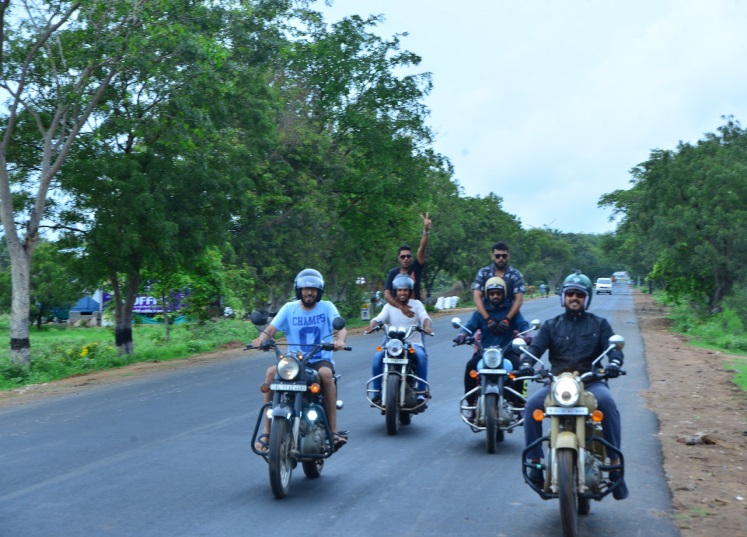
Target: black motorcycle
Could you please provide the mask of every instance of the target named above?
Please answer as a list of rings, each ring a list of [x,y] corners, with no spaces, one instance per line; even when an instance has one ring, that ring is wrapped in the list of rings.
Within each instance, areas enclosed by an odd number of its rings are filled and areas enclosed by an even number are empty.
[[[481,357],[475,370],[469,373],[479,384],[464,395],[460,401],[460,417],[475,433],[486,430],[486,452],[492,454],[496,452],[496,444],[503,441],[506,432],[511,432],[523,424],[523,412],[526,402],[524,395],[509,385],[514,364],[505,355],[511,348],[511,342],[503,349],[496,347],[485,348],[470,330],[461,324],[461,320],[456,316],[452,321],[452,326],[468,333],[465,344],[473,344]],[[539,320],[532,320],[530,329],[516,335],[519,337],[539,328],[541,324]]]
[[[301,462],[305,475],[309,478],[316,478],[320,476],[326,459],[336,451],[334,438],[327,419],[321,384],[316,370],[306,365],[308,359],[321,350],[335,350],[332,341],[311,346],[306,352],[281,352],[279,344],[272,339],[264,341],[259,348],[265,351],[274,350],[277,358],[277,375],[269,387],[262,387],[273,391],[273,400],[261,406],[251,443],[253,452],[263,457],[269,466],[269,478],[272,491],[276,498],[283,498],[289,493],[292,470]],[[268,451],[260,451],[255,447],[265,418],[271,420]],[[268,319],[258,312],[252,312],[251,322],[259,327],[266,324]],[[342,317],[334,318],[333,326],[336,331],[344,328],[345,322]],[[338,400],[336,408],[341,409],[344,403]],[[338,435],[347,437],[347,432],[341,430]],[[336,373],[334,377],[336,384],[339,377]],[[245,349],[257,348],[249,345]]]

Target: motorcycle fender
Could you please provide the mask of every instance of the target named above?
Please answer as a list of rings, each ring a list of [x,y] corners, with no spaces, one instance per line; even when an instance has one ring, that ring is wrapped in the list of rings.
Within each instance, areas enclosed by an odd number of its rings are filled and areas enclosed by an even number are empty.
[[[488,394],[492,393],[499,394],[500,392],[498,385],[492,384],[488,384],[485,388],[484,394]]]
[[[573,432],[564,431],[559,433],[556,439],[555,448],[557,449],[561,449],[565,448],[569,449],[578,450],[578,438]]]
[[[272,411],[272,415],[273,419],[276,418],[281,418],[291,420],[293,415],[293,409],[285,404],[281,404],[273,407]]]

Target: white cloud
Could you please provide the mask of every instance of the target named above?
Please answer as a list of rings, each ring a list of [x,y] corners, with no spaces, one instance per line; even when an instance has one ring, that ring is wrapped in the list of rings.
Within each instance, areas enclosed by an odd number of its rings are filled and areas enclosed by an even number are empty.
[[[492,191],[504,198],[504,210],[517,215],[526,227],[548,226],[570,232],[603,232],[613,230],[608,211],[597,208],[597,200],[605,193],[629,187],[629,169],[648,158],[652,148],[674,148],[680,140],[694,143],[723,124],[721,116],[730,114],[747,124],[747,71],[742,67],[747,53],[747,3],[736,0],[629,0],[625,2],[598,0],[530,1],[474,0],[460,4],[438,0],[336,0],[333,9],[324,10],[332,21],[348,14],[384,13],[388,21],[378,29],[383,36],[408,32],[401,45],[424,58],[419,70],[433,73],[434,90],[425,102],[431,110],[430,124],[438,134],[435,149],[452,160],[456,176],[468,195],[484,195]]]

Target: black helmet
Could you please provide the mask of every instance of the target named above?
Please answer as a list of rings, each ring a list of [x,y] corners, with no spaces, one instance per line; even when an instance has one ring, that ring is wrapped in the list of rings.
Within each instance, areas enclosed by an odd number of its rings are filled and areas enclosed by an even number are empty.
[[[294,281],[294,287],[296,298],[300,300],[302,298],[301,289],[304,288],[314,288],[318,290],[316,298],[316,302],[320,302],[324,289],[324,280],[321,274],[316,269],[305,269],[299,272]]]
[[[590,279],[585,275],[579,272],[576,272],[566,277],[563,284],[560,297],[562,306],[565,307],[565,291],[571,289],[582,291],[587,295],[584,303],[584,309],[588,311],[592,297],[592,284]]]

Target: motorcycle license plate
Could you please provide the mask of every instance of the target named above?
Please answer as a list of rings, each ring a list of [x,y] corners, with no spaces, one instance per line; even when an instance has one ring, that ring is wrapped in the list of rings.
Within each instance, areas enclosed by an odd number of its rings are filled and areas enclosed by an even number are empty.
[[[551,407],[546,409],[546,414],[552,416],[552,415],[569,416],[567,415],[576,416],[584,416],[588,414],[588,410],[584,407],[573,407],[569,408],[557,407]]]
[[[307,390],[307,386],[302,384],[297,384],[275,383],[270,384],[270,389],[274,391],[294,391],[301,392]]]
[[[477,373],[484,375],[504,375],[508,373],[507,370],[503,369],[480,369]]]
[[[384,363],[401,365],[405,365],[409,363],[409,359],[405,358],[391,358],[385,357],[384,359]]]

